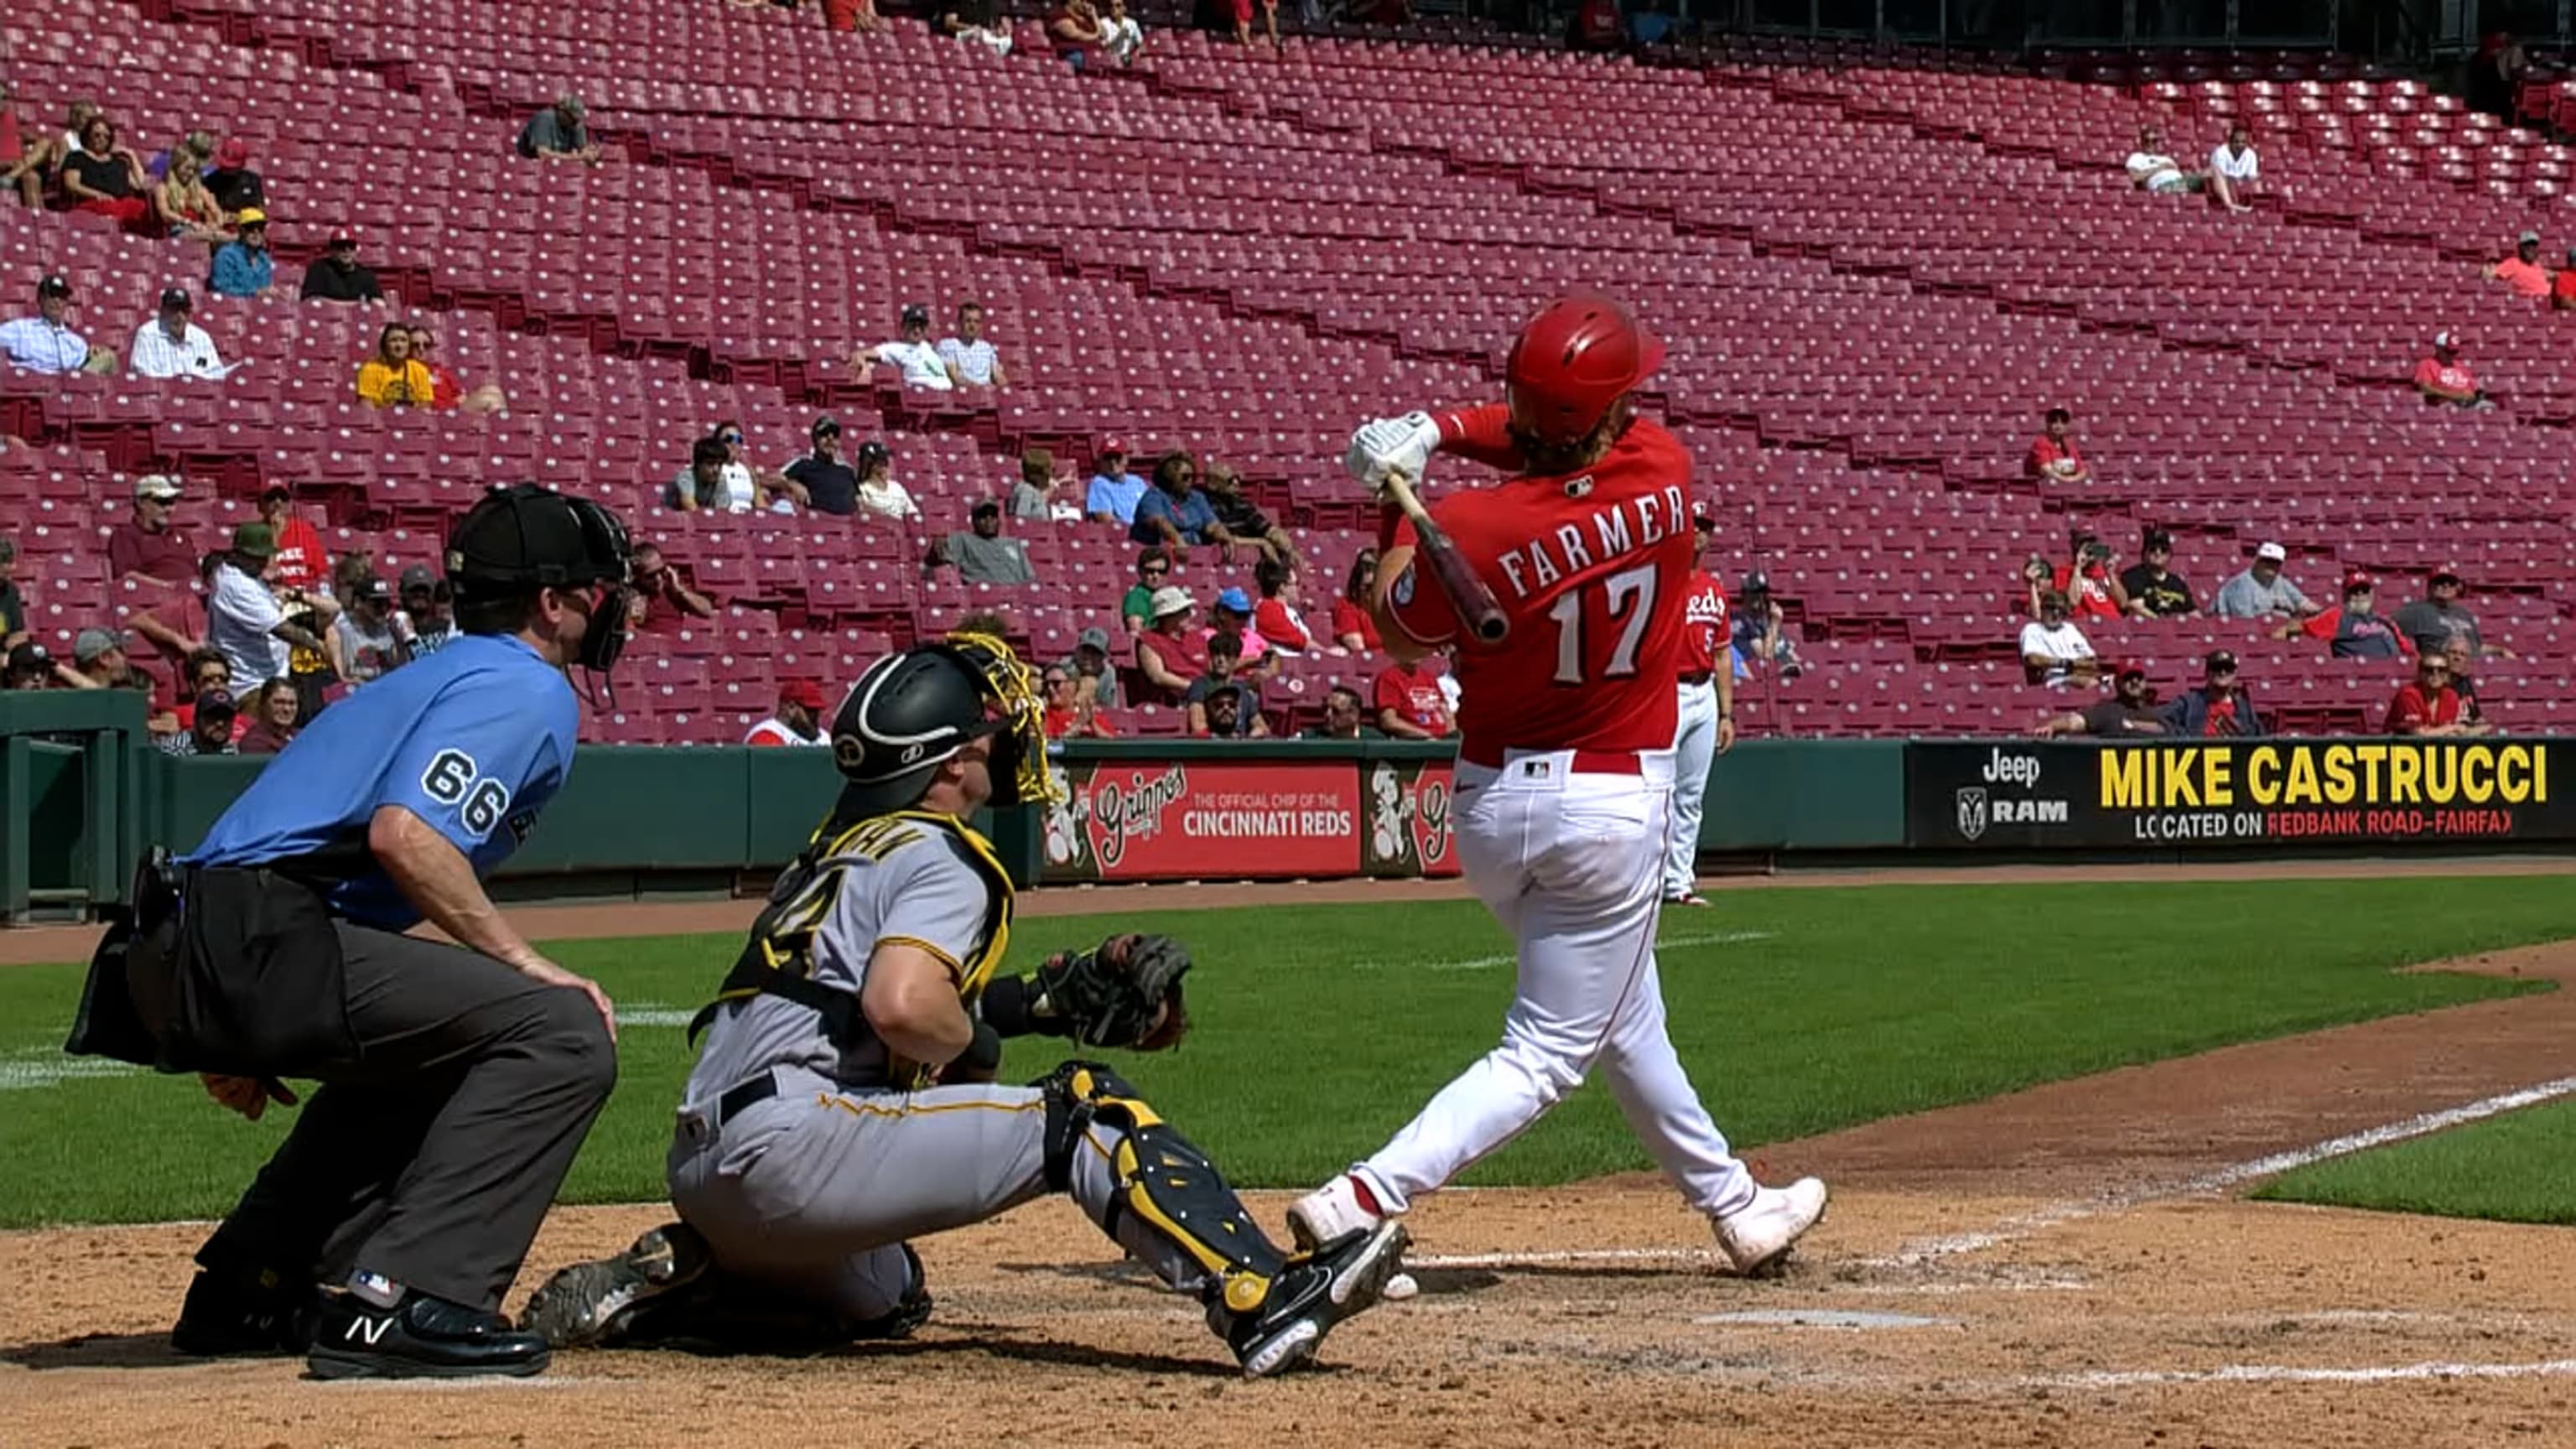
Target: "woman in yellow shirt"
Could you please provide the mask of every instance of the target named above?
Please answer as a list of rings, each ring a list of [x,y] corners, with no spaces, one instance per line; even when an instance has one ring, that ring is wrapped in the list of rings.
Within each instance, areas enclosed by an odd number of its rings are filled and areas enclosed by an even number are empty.
[[[376,355],[361,366],[355,387],[362,400],[375,407],[402,406],[429,407],[435,391],[433,378],[423,363],[413,354],[411,334],[406,323],[388,323],[381,332]]]

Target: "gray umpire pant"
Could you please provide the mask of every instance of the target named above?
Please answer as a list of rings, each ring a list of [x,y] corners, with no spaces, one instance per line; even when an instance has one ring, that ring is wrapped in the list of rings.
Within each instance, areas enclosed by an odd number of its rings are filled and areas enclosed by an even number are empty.
[[[674,1208],[707,1239],[720,1267],[797,1298],[823,1302],[851,1320],[875,1319],[893,1310],[912,1286],[906,1240],[984,1221],[1046,1192],[1046,1095],[1036,1088],[987,1085],[936,1087],[916,1092],[848,1088],[808,1069],[775,1067],[778,1093],[719,1123],[714,1099],[682,1106],[666,1170]],[[1177,1290],[1198,1293],[1212,1278],[1190,1253],[1126,1210],[1114,1163],[1125,1134],[1095,1121],[1071,1156],[1070,1191],[1088,1217]]]
[[[300,1108],[289,1136],[197,1256],[214,1271],[267,1269],[333,1284],[359,1269],[460,1304],[496,1310],[594,1119],[615,1085],[616,1057],[605,1025],[584,992],[538,983],[494,959],[461,948],[340,922],[348,1025],[357,1049],[349,1059],[274,1063],[273,1074],[325,1083]]]

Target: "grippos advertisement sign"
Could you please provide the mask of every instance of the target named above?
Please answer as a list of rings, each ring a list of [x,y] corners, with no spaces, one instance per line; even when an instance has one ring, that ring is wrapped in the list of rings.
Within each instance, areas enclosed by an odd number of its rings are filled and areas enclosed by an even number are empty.
[[[2562,804],[2554,780],[2566,742],[2551,740],[2166,741],[2123,745],[1922,743],[1908,747],[1909,828],[1915,845],[1936,848],[2101,848],[2275,844],[2300,841],[2343,844],[2576,838],[2576,810]]]

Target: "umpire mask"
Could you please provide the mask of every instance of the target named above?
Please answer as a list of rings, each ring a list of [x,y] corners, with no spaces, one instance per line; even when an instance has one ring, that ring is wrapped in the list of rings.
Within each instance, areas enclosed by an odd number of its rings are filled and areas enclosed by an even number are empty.
[[[1054,799],[1056,789],[1045,751],[1042,709],[1031,672],[999,637],[958,634],[877,661],[861,676],[831,720],[834,761],[847,782],[835,813],[839,819],[858,818],[911,807],[927,790],[938,767],[974,739],[991,738],[992,807]]]
[[[632,552],[626,529],[614,513],[596,502],[524,483],[491,490],[458,523],[449,537],[445,569],[455,597],[459,625],[468,632],[494,632],[492,615],[538,587],[588,591],[591,605],[583,640],[571,661],[593,674],[606,674],[623,652],[631,603],[626,585]]]

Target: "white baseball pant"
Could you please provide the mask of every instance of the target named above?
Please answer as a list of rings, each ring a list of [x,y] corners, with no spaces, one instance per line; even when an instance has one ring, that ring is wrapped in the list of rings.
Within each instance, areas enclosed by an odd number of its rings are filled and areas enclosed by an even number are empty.
[[[1684,681],[1678,685],[1679,723],[1674,744],[1675,772],[1670,829],[1662,871],[1662,895],[1667,901],[1693,892],[1696,881],[1696,860],[1707,781],[1716,755],[1719,717],[1716,687],[1713,679],[1695,684]]]
[[[1653,950],[1673,767],[1671,752],[1641,753],[1642,774],[1575,773],[1572,752],[1512,752],[1499,769],[1461,762],[1456,777],[1458,842],[1466,880],[1518,943],[1517,987],[1499,1045],[1440,1091],[1382,1150],[1353,1168],[1385,1211],[1399,1212],[1530,1126],[1599,1065],[1630,1125],[1693,1207],[1714,1216],[1749,1205],[1758,1187],[1700,1103],[1668,1037]]]

